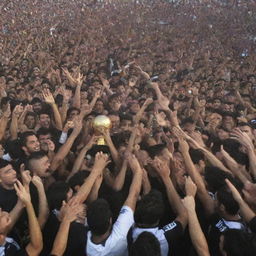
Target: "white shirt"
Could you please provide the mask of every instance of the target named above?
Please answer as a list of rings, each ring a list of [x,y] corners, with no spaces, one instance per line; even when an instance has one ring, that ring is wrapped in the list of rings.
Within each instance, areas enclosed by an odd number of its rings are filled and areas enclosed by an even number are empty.
[[[110,235],[107,239],[104,244],[94,244],[91,239],[92,239],[92,235],[91,231],[88,231],[87,237],[86,254],[88,256],[120,256],[124,255],[127,250],[127,234],[129,230],[134,223],[134,219],[133,212],[131,208],[127,206],[123,206],[120,212],[117,220],[114,224]]]

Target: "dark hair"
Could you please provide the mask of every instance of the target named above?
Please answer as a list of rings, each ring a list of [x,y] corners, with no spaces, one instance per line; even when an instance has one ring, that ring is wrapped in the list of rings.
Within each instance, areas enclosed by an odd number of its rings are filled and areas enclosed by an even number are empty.
[[[144,232],[140,234],[137,239],[133,244],[130,251],[129,256],[139,256],[143,255],[144,256],[161,256],[161,251],[160,244],[158,240],[152,233],[148,232]]]
[[[256,238],[255,234],[251,233],[248,233],[241,230],[235,229],[228,229],[228,230],[224,232],[224,243],[223,248],[227,254],[227,256],[255,256],[256,254]]]
[[[51,134],[51,130],[47,128],[42,127],[40,128],[39,128],[37,132],[37,136]]]
[[[11,163],[5,160],[0,158],[0,169],[5,167],[10,164],[11,164]]]
[[[239,210],[239,206],[238,204],[233,197],[231,193],[231,192],[228,191],[226,186],[224,186],[218,190],[217,193],[217,197],[219,204],[222,204],[225,208],[225,210],[228,214],[235,215],[237,214]]]
[[[47,194],[47,198],[50,211],[51,210],[55,209],[59,210],[62,206],[62,202],[66,200],[67,198],[67,193],[68,193],[70,188],[68,183],[61,181],[60,181],[53,183],[48,189]]]
[[[75,107],[70,107],[67,112],[67,117],[69,117],[72,111],[77,110],[75,111],[79,111],[77,112],[80,113],[80,109],[79,109]]]
[[[112,213],[110,209],[110,207],[107,201],[103,199],[97,199],[88,206],[87,213],[87,219],[88,225],[93,235],[102,235],[106,233],[109,228],[110,224],[110,221],[112,217]]]
[[[209,166],[208,165],[205,169],[205,181],[206,181],[208,186],[208,190],[214,193],[224,186],[225,186],[225,179],[229,179],[238,189],[241,189],[242,188],[242,184],[240,182],[233,178],[233,176],[229,173],[222,170],[217,167]]]
[[[140,201],[138,201],[134,216],[135,222],[140,225],[150,226],[158,224],[158,223],[162,216],[164,212],[164,204],[163,200],[162,195],[159,191],[155,190],[151,190],[148,194],[144,195]]]
[[[68,182],[71,188],[74,190],[75,186],[79,185],[80,187],[84,182],[84,181],[90,174],[90,172],[85,170],[81,171],[80,171],[76,173],[70,178]]]
[[[27,140],[28,137],[31,136],[36,136],[36,134],[32,131],[25,131],[27,132],[23,132],[20,137],[20,145],[22,146],[26,146]]]
[[[42,151],[37,151],[39,152],[32,152],[28,159],[27,159],[26,163],[26,167],[30,170],[31,170],[32,172],[33,168],[31,164],[33,160],[39,160],[48,155],[46,153]]]
[[[205,158],[204,155],[200,150],[191,148],[189,149],[189,153],[194,164],[198,164],[200,160],[203,160],[203,162]]]

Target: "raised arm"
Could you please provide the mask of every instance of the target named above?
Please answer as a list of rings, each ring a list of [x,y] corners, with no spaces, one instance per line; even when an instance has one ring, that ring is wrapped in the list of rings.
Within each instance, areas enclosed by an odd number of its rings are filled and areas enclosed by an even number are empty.
[[[62,128],[62,121],[61,116],[59,112],[58,108],[53,97],[52,92],[51,94],[50,90],[44,90],[43,92],[43,96],[46,103],[50,104],[51,107],[53,111],[55,123],[57,129],[62,130],[63,126]]]
[[[127,160],[131,169],[133,173],[133,177],[132,182],[130,187],[128,196],[124,204],[125,205],[129,207],[134,211],[136,206],[136,203],[140,193],[142,182],[142,178],[143,172],[138,161],[136,157],[130,153],[127,153]]]
[[[41,228],[41,230],[44,226],[47,220],[49,215],[49,211],[48,204],[44,188],[44,186],[40,177],[38,176],[33,176],[32,181],[32,182],[36,187],[38,192],[39,202],[39,210],[38,221]]]
[[[18,196],[25,206],[27,211],[29,227],[30,241],[26,248],[28,255],[33,256],[38,256],[43,246],[42,235],[41,230],[34,211],[33,204],[32,206],[29,190],[25,189],[25,187],[20,183],[22,182],[17,181],[17,184],[14,185],[15,187],[16,192]]]
[[[53,247],[51,253],[51,255],[58,256],[62,256],[66,250],[69,232],[70,226],[71,223],[76,220],[77,216],[81,211],[81,206],[80,208],[78,204],[73,204],[73,205],[66,204],[62,207],[64,207],[63,212],[63,216],[58,232],[54,241]]]
[[[214,213],[214,203],[207,190],[204,182],[200,174],[196,169],[191,159],[189,152],[189,146],[187,142],[181,138],[180,140],[179,138],[179,150],[181,153],[184,159],[185,164],[188,172],[193,181],[197,186],[198,195],[206,211],[206,212],[209,216]]]
[[[239,192],[238,191],[232,183],[227,179],[225,181],[231,192],[235,201],[239,204],[240,212],[240,213],[245,221],[248,223],[256,216],[254,212],[253,211],[243,199]]]
[[[107,155],[102,153],[103,152],[98,152],[96,155],[94,165],[92,170],[89,176],[85,181],[84,183],[80,188],[78,192],[75,196],[76,201],[80,203],[83,203],[87,198],[98,176],[101,175],[103,171],[109,162],[108,157]]]
[[[177,192],[174,186],[170,177],[170,169],[167,164],[162,160],[158,159],[160,158],[155,157],[153,165],[154,165],[155,169],[160,177],[162,181],[165,186],[169,202],[173,210],[176,215],[176,220],[180,222],[182,225],[184,230],[187,224],[187,215],[185,209]]]
[[[82,121],[77,119],[75,119],[74,122],[74,128],[71,134],[64,145],[63,144],[55,155],[52,162],[51,161],[51,165],[50,169],[53,171],[54,171],[58,168],[62,161],[68,154],[75,140],[79,134],[82,128]]]

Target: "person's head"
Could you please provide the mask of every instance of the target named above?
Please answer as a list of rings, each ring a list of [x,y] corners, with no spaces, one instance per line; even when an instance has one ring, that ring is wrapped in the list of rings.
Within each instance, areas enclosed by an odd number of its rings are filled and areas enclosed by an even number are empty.
[[[34,129],[36,125],[36,114],[33,112],[28,112],[25,118],[24,122],[26,126],[30,129]]]
[[[132,126],[132,120],[133,122],[132,117],[133,116],[126,114],[121,116],[120,127],[122,130],[130,130],[130,129]]]
[[[45,128],[42,127],[38,129],[37,134],[38,139],[40,143],[45,143],[49,140],[51,140],[51,130],[46,128]]]
[[[35,113],[39,113],[42,109],[42,101],[38,98],[33,98],[33,100],[31,102],[33,109],[33,110]]]
[[[120,118],[119,115],[113,114],[112,114],[108,115],[108,116],[111,121],[112,126],[111,129],[113,131],[115,131],[119,129],[120,122]]]
[[[219,98],[215,98],[213,101],[212,107],[215,109],[219,109],[221,105],[221,100]]]
[[[109,99],[109,105],[110,111],[117,112],[118,112],[121,106],[120,99],[119,100],[119,96],[120,95],[114,94],[110,96]]]
[[[112,225],[112,213],[110,209],[110,207],[107,201],[103,199],[97,199],[88,206],[87,213],[87,220],[90,231],[91,229],[92,234],[98,236],[103,235],[110,230],[110,229]]]
[[[237,215],[239,210],[239,206],[238,204],[233,197],[230,191],[228,191],[226,186],[221,187],[223,188],[218,189],[217,194],[217,204],[218,210],[221,216],[225,218],[225,217],[229,216],[233,216]]]
[[[75,107],[72,107],[68,109],[67,114],[67,118],[68,120],[72,120],[77,116],[80,114],[80,110],[79,109]]]
[[[163,200],[162,195],[159,191],[155,190],[152,190],[152,191],[145,195],[138,201],[135,212],[134,217],[136,225],[140,227],[154,227],[158,225],[161,218],[164,212],[164,204]]]
[[[231,130],[235,127],[235,121],[234,116],[233,114],[229,112],[225,112],[223,116],[222,125],[224,128],[230,131]]]
[[[104,104],[102,100],[100,99],[98,99],[95,104],[94,108],[94,112],[96,112],[98,114],[102,114],[104,111]]]
[[[31,153],[40,151],[40,144],[37,137],[36,137],[35,133],[31,131],[27,131],[27,132],[22,133],[20,139],[21,147],[23,151],[24,151],[26,155],[30,155]]]
[[[224,233],[220,238],[219,246],[222,256],[252,256],[256,255],[256,237],[254,233],[248,233],[242,230],[234,229],[229,229],[224,232]]]
[[[148,232],[142,232],[138,237],[134,243],[132,244],[131,249],[129,253],[129,256],[142,256],[140,255],[147,256],[161,256],[161,251],[160,244],[158,240],[152,233]]]
[[[254,140],[255,139],[254,137],[253,130],[250,124],[249,123],[241,122],[242,123],[238,123],[238,126],[242,132],[246,133],[250,138],[250,139]]]
[[[229,138],[229,131],[223,127],[222,126],[216,129],[218,138],[221,140],[225,140]]]
[[[190,133],[194,132],[195,128],[195,123],[193,119],[189,117],[185,119],[182,121],[182,125],[185,132],[186,130],[189,134]]]
[[[50,211],[51,210],[55,210],[53,209],[59,210],[61,209],[63,201],[68,202],[72,196],[73,194],[73,192],[68,183],[61,181],[59,181],[54,183],[48,188],[47,193],[47,198]]]
[[[48,112],[44,111],[43,111],[39,113],[39,122],[40,126],[46,128],[50,128],[51,122],[50,114]]]
[[[27,165],[28,165],[28,169],[34,174],[42,178],[45,178],[50,176],[51,175],[51,171],[49,170],[50,166],[50,162],[48,157],[44,152],[38,151],[40,152],[35,152],[30,155]]]
[[[15,182],[17,181],[17,177],[16,172],[12,166],[8,161],[1,159],[0,160],[0,183],[2,186],[3,187],[7,189],[13,189],[14,187]]]

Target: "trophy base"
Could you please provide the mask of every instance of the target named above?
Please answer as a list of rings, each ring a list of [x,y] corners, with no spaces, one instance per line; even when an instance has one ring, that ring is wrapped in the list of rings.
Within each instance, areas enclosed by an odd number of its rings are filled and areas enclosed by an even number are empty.
[[[104,138],[105,137],[100,137],[97,142],[97,145],[106,145]]]

